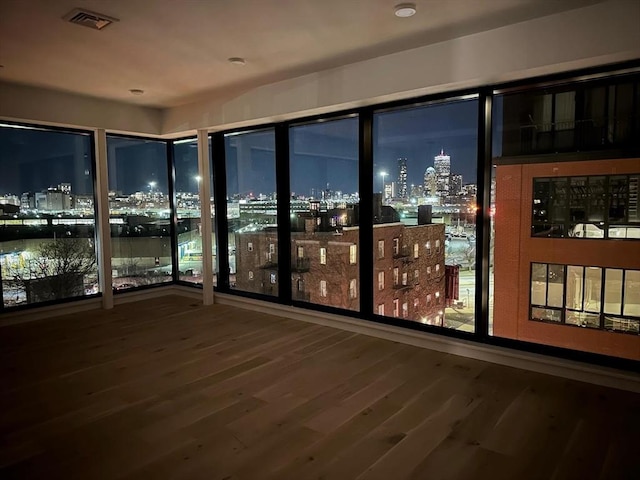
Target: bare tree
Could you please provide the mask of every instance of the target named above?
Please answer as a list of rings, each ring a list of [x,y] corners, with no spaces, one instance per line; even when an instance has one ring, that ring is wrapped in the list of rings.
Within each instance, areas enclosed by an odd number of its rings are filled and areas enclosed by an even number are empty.
[[[51,241],[43,242],[33,251],[30,259],[24,265],[12,267],[10,275],[17,286],[25,291],[28,303],[51,300],[83,295],[85,277],[96,274],[96,259],[93,244],[89,239],[75,238],[59,238]]]

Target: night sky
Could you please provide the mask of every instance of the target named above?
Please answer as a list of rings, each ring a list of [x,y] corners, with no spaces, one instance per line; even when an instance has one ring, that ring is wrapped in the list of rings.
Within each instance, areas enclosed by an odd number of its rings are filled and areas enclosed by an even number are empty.
[[[443,149],[451,158],[451,172],[462,174],[464,183],[476,182],[477,149],[477,99],[375,113],[374,118],[374,191],[380,191],[382,182],[381,171],[387,172],[386,182],[398,180],[397,158],[407,158],[409,184],[422,184],[426,167],[433,166],[433,158]],[[84,194],[92,192],[91,142],[89,135],[0,127],[0,194],[20,194],[27,191],[39,191],[64,182],[71,182],[74,193]],[[353,193],[358,191],[358,118],[352,117],[331,121],[295,126],[290,130],[291,191],[298,195],[308,196],[323,189]],[[155,190],[168,193],[168,174],[165,142],[108,136],[109,188],[126,194],[149,190],[149,182],[156,182]],[[273,128],[239,135],[227,135],[225,140],[228,195],[270,194],[276,191],[274,140]],[[197,192],[197,152],[195,141],[174,145],[177,191]],[[494,118],[496,125],[494,139],[498,137],[501,121],[497,114]],[[498,97],[495,111],[499,114],[501,102]]]

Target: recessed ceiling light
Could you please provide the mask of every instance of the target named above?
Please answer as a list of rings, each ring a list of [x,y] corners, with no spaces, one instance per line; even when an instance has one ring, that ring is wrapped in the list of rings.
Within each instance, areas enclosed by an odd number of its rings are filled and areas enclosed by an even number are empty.
[[[403,3],[397,5],[394,7],[396,16],[401,18],[405,18],[410,17],[416,14],[417,8],[415,3]]]
[[[243,66],[246,64],[246,60],[244,58],[238,57],[232,57],[228,58],[228,60],[231,64],[236,65]]]
[[[129,92],[133,95],[139,96],[144,94],[144,90],[140,89],[130,89]]]

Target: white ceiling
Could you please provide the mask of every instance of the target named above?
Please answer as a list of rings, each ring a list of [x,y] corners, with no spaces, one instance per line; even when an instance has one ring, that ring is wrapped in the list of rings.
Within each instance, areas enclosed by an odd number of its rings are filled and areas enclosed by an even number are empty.
[[[401,19],[394,16],[392,7],[401,1],[385,0],[0,0],[0,80],[78,93],[96,97],[155,107],[171,107],[234,89],[245,89],[386,54],[430,44],[599,2],[603,0],[417,0],[418,12],[413,18]],[[98,31],[66,22],[61,18],[76,6],[114,17],[120,21]],[[245,57],[248,64],[240,68],[227,62],[228,57]],[[143,89],[145,94],[136,98],[130,94],[129,89]]]

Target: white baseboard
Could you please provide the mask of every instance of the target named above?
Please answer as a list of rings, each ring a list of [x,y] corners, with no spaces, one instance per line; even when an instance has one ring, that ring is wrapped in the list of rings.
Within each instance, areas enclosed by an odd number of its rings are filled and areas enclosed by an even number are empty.
[[[327,326],[438,351],[498,364],[579,381],[640,393],[640,374],[554,357],[432,334],[343,316],[272,303],[233,295],[216,293],[214,302]]]

